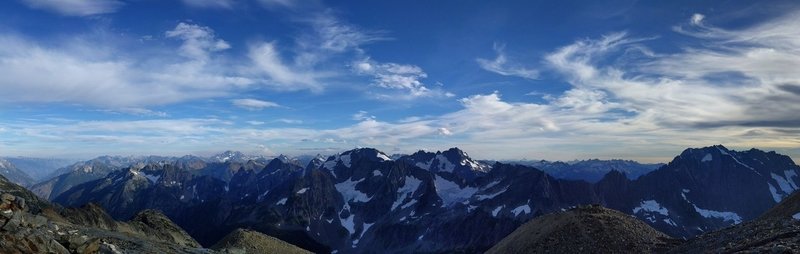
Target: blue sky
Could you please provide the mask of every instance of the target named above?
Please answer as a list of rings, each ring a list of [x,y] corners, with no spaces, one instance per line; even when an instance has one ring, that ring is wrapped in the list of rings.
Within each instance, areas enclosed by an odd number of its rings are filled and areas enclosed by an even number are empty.
[[[406,153],[421,149],[436,150],[457,146],[483,159],[544,159],[625,158],[646,161],[667,161],[684,148],[720,144],[739,149],[758,148],[799,156],[800,132],[800,35],[800,6],[792,1],[387,1],[194,0],[172,1],[74,0],[22,0],[0,2],[0,155],[89,157],[106,154],[202,155],[229,149],[262,154],[328,154],[356,147],[375,147],[389,153]]]

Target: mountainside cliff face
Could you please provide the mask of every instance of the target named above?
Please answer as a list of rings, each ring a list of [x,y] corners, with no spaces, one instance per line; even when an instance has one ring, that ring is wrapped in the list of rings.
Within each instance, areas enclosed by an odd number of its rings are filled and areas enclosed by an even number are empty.
[[[626,181],[617,176],[610,175],[597,184],[597,188],[602,188],[603,204],[607,207],[627,212],[647,222],[657,229],[677,237],[689,237],[754,219],[798,189],[800,168],[789,157],[771,152],[765,152],[754,149],[742,152],[732,151],[722,146],[713,146],[699,149],[687,149],[667,165],[633,181]]]
[[[277,158],[267,162],[263,168],[239,167],[227,178],[169,164],[153,164],[116,171],[103,178],[72,188],[53,200],[69,207],[94,202],[107,209],[113,218],[126,218],[143,209],[159,209],[205,246],[212,244],[236,228],[251,228],[315,252],[359,253],[364,252],[481,252],[487,250],[530,219],[576,206],[596,203],[635,216],[651,226],[673,237],[685,238],[754,219],[796,189],[800,169],[786,156],[754,150],[735,152],[719,145],[697,149],[688,149],[668,164],[635,180],[628,179],[623,173],[611,171],[596,183],[557,179],[533,167],[498,163],[487,165],[473,160],[462,151],[454,148],[444,152],[421,152],[393,159],[378,150],[365,148],[347,151],[322,160],[313,160],[304,167],[296,161]]]
[[[34,183],[34,179],[21,170],[15,165],[9,161],[3,158],[0,158],[0,174],[10,181],[17,184],[24,186],[28,186]]]

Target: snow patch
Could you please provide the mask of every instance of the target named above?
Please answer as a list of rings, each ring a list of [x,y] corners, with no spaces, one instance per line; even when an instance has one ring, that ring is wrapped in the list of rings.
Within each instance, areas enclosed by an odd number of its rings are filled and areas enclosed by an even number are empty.
[[[356,216],[352,213],[350,213],[350,216],[341,221],[342,226],[349,232],[349,235],[352,235],[355,231],[354,226],[355,228],[354,221],[354,216]]]
[[[302,194],[306,192],[309,188],[305,187],[307,188],[303,188],[297,191],[296,194]]]
[[[285,205],[285,204],[287,200],[287,198],[283,198],[281,199],[275,204],[280,205]]]
[[[266,191],[258,196],[257,199],[259,201],[263,200],[266,195],[268,195],[269,191],[270,190],[266,190]]]
[[[495,186],[501,182],[500,180],[495,180],[497,181],[494,181],[486,185],[485,187],[481,188],[482,189],[489,189]]]
[[[383,161],[391,161],[393,160],[386,155],[381,152],[378,152],[378,153],[377,157]]]
[[[796,183],[794,179],[798,177],[797,173],[793,170],[785,170],[784,173],[785,177],[788,182],[795,190],[800,189]]]
[[[438,171],[451,172],[453,172],[455,165],[451,162],[444,156],[440,154],[436,156],[436,158],[439,162],[438,169]]]
[[[375,170],[371,173],[373,173],[373,176],[382,176],[384,175],[380,172],[382,171],[376,170]]]
[[[530,206],[526,204],[527,205],[520,206],[516,208],[514,208],[511,212],[516,216],[517,216],[522,213],[527,214],[529,214],[531,209],[530,210]]]
[[[669,216],[669,211],[665,208],[660,205],[657,201],[653,200],[644,200],[646,201],[641,201],[640,206],[637,207],[633,209],[633,213],[639,213],[639,211],[651,212],[655,212],[666,216]]]
[[[352,181],[352,178],[350,178],[345,181],[341,183],[335,184],[335,187],[339,193],[341,193],[343,197],[345,202],[351,201],[360,202],[366,202],[371,199],[364,193],[360,191],[356,190],[355,186],[363,180],[356,181]]]
[[[411,200],[411,201],[401,206],[401,209],[404,209],[413,205],[417,203],[417,200]]]
[[[773,199],[776,202],[774,203],[778,203],[782,200],[782,196],[778,194],[776,188],[770,183],[768,183],[768,186]]]
[[[504,209],[504,206],[499,206],[492,211],[492,215],[493,217],[497,217],[498,213],[502,210],[503,207]]]
[[[791,217],[796,220],[800,220],[800,212],[796,213]]]
[[[462,188],[457,184],[453,182],[437,176],[434,176],[434,182],[436,190],[443,202],[445,206],[449,206],[452,204],[468,199],[475,194],[479,189],[471,187],[466,187]]]
[[[350,154],[346,154],[348,155],[344,155],[340,156],[340,159],[345,166],[349,168],[351,167],[351,158]]]
[[[701,162],[705,162],[712,161],[713,159],[713,158],[712,154],[709,153],[705,155],[701,160]]]
[[[415,178],[410,176],[405,177],[404,185],[397,190],[398,196],[392,206],[391,210],[395,209],[404,202],[407,197],[413,195],[413,191],[414,193],[420,185],[421,181]]]
[[[363,226],[363,228],[358,238],[353,241],[353,247],[355,247],[361,239],[365,233],[374,223],[364,223]]]
[[[781,176],[774,173],[770,173],[772,178],[778,183],[778,187],[786,194],[790,194],[791,193],[796,189],[792,187],[792,186],[786,179]]]
[[[152,175],[145,173],[144,176],[146,178],[151,182],[153,183],[157,183],[161,176],[160,175],[156,176],[157,175]]]
[[[733,212],[723,212],[711,210],[704,209],[700,208],[693,204],[694,207],[697,212],[702,216],[706,218],[716,218],[721,219],[725,221],[731,221],[735,223],[736,224],[740,224],[742,221],[741,217],[737,214]]]
[[[508,186],[505,188],[500,190],[493,193],[484,194],[478,195],[476,195],[477,200],[482,200],[491,199],[507,191],[508,187]]]

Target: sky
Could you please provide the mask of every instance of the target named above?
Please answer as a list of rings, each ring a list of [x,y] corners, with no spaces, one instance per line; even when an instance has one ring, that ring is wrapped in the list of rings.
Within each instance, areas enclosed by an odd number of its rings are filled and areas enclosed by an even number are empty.
[[[730,148],[774,150],[798,159],[800,152],[800,4],[794,1],[417,1],[170,0],[1,0],[0,6],[0,156],[85,157],[104,155],[206,155],[226,150],[268,155],[330,154],[358,147],[374,147],[389,154],[459,147],[478,159],[544,159],[555,160],[624,158],[648,162],[666,162],[686,148],[722,144]]]

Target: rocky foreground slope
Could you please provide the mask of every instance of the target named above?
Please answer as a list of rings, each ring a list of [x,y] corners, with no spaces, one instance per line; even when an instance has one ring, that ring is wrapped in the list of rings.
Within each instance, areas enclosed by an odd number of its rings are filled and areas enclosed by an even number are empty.
[[[205,249],[183,230],[158,211],[152,210],[141,211],[126,222],[116,221],[99,206],[91,204],[78,208],[62,208],[42,200],[29,191],[18,185],[11,183],[0,175],[0,253],[242,253],[241,250],[247,250],[247,253],[302,253],[302,249],[297,248],[279,240],[262,235],[248,236],[245,241],[228,241],[213,249]],[[235,232],[224,239],[241,239],[240,234]],[[273,248],[280,245],[283,249]]]
[[[672,250],[673,253],[697,253],[701,252],[712,253],[727,253],[740,252],[763,253],[800,253],[800,192],[796,192],[766,212],[756,220],[699,236]]]
[[[564,212],[559,212],[538,217],[520,227],[489,250],[486,254],[503,253],[614,253],[622,251],[633,253],[644,253],[663,252],[668,250],[679,242],[654,229],[645,223],[621,212],[596,205],[597,206],[583,206]]]

